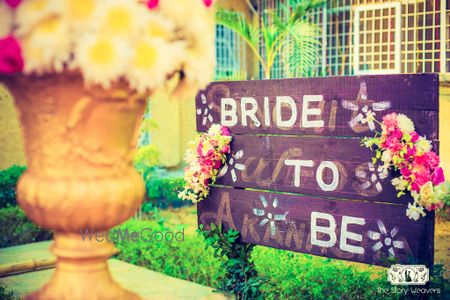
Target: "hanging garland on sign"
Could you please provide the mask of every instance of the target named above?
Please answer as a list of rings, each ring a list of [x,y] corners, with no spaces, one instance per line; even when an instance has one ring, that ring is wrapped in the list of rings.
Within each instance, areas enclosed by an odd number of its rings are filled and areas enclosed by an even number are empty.
[[[385,171],[393,170],[399,172],[400,176],[394,178],[391,182],[398,192],[397,197],[410,193],[414,200],[414,203],[408,203],[406,214],[409,218],[417,221],[420,217],[424,217],[426,214],[425,210],[432,211],[442,209],[450,191],[448,182],[445,182],[444,174],[442,168],[439,166],[440,162],[439,156],[433,151],[431,142],[417,133],[414,124],[411,119],[402,114],[392,113],[384,116],[381,123],[376,120],[373,114],[367,117],[381,125],[381,133],[377,132],[374,137],[366,137],[362,139],[362,145],[369,148],[375,152],[375,156],[372,160],[374,165],[379,159],[382,163],[381,168]]]
[[[188,165],[185,169],[185,185],[184,190],[179,193],[178,197],[184,200],[189,200],[196,203],[206,198],[209,193],[210,185],[215,183],[219,170],[226,162],[226,156],[230,151],[230,145],[232,138],[228,128],[214,123],[210,128],[207,133],[199,134],[194,140],[190,142],[190,148],[187,150],[185,160]]]

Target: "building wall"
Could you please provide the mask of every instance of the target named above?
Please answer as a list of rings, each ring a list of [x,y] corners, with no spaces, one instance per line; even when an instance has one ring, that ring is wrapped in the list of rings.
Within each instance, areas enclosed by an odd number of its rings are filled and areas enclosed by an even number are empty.
[[[4,85],[0,84],[0,170],[5,169],[15,164],[20,165],[25,165],[25,159],[23,143],[18,120],[12,97]]]

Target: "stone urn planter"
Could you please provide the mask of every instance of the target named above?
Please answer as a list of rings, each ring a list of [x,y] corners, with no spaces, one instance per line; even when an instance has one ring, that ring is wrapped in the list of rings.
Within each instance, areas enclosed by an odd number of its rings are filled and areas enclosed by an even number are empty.
[[[42,227],[53,231],[55,237],[51,250],[57,258],[56,268],[49,283],[26,298],[29,299],[140,299],[136,295],[119,286],[112,278],[108,270],[107,260],[116,250],[110,242],[82,239],[81,232],[87,230],[96,232],[105,231],[123,222],[134,214],[140,205],[145,190],[142,180],[132,166],[132,154],[137,136],[140,118],[145,108],[146,95],[131,92],[126,83],[119,83],[107,90],[85,87],[81,73],[67,72],[61,74],[51,74],[37,77],[20,75],[0,78],[13,94],[23,133],[27,163],[27,170],[19,180],[17,192],[19,203],[30,219]]]

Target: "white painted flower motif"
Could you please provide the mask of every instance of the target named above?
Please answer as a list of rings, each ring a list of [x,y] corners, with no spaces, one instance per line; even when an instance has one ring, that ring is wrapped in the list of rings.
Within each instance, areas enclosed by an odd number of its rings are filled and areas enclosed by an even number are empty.
[[[373,111],[382,111],[390,108],[390,102],[388,101],[375,102],[368,100],[367,91],[367,87],[365,82],[361,82],[359,92],[356,101],[344,100],[343,99],[342,104],[343,108],[359,113],[349,121],[349,127],[354,128],[358,123],[363,124],[368,124],[369,129],[374,132],[375,128],[375,124],[374,121],[376,113]]]
[[[372,186],[376,186],[375,187],[379,193],[383,190],[380,181],[388,177],[388,170],[385,166],[381,165],[377,167],[373,164],[372,163],[368,163],[368,172],[365,170],[359,170],[357,169],[355,173],[357,177],[363,181],[364,179],[364,181],[360,186],[360,188],[365,189],[367,189]]]
[[[372,246],[372,250],[375,252],[380,250],[384,247],[386,247],[390,256],[395,257],[395,248],[400,249],[404,249],[404,244],[402,241],[394,240],[395,237],[399,231],[397,227],[395,227],[389,231],[387,230],[384,224],[381,220],[377,220],[377,224],[378,226],[379,232],[368,230],[368,237],[373,240],[377,242]]]
[[[260,199],[263,206],[263,209],[257,208],[253,208],[253,214],[260,217],[265,217],[260,221],[259,226],[262,226],[261,227],[268,223],[269,223],[270,228],[272,237],[273,236],[275,236],[276,232],[276,226],[275,222],[278,221],[286,221],[286,215],[289,213],[287,212],[283,214],[273,214],[268,208],[268,203],[264,195],[259,195]],[[272,203],[272,207],[275,208],[278,206],[278,201],[276,197],[275,197]]]
[[[202,125],[205,126],[208,120],[212,125],[213,123],[213,118],[210,112],[213,107],[213,103],[208,104],[207,101],[206,97],[204,93],[202,93],[200,94],[201,100],[201,105],[198,105],[202,107],[203,108],[198,108],[196,112],[198,114],[196,115],[202,116]]]
[[[229,170],[232,177],[233,182],[237,182],[237,175],[236,170],[240,170],[241,171],[245,170],[245,165],[242,164],[237,162],[236,161],[242,158],[245,152],[241,149],[234,154],[232,154],[229,160],[224,165],[218,174],[218,178],[223,177],[227,172]]]

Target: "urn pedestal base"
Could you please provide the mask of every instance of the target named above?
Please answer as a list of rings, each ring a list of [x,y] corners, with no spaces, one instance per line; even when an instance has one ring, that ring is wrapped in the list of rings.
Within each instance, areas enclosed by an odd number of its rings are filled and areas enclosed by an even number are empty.
[[[107,263],[107,259],[116,252],[115,247],[107,241],[97,242],[94,235],[90,242],[88,236],[84,236],[84,242],[81,235],[70,233],[55,233],[55,241],[50,250],[58,257],[57,261],[56,268],[50,281],[41,289],[27,296],[25,299],[30,300],[44,299],[73,300],[114,300],[141,299],[137,295],[123,288],[114,281],[110,274]]]

